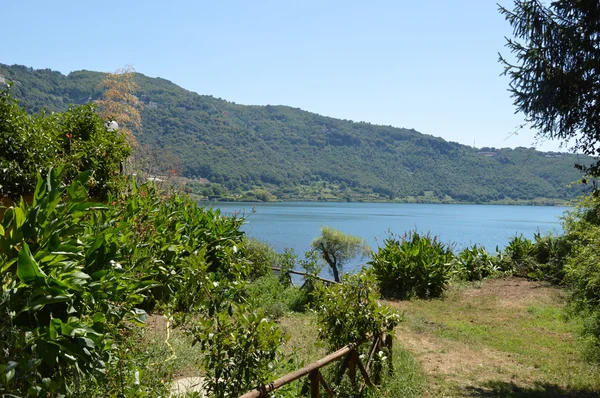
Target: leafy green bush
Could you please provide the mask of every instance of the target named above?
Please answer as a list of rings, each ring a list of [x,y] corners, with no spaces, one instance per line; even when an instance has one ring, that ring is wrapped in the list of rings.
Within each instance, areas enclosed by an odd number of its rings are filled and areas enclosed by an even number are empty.
[[[134,270],[137,278],[147,278],[157,282],[147,294],[142,305],[146,309],[153,309],[157,304],[172,310],[188,310],[194,295],[198,293],[194,288],[194,269],[199,261],[208,264],[209,270],[228,276],[235,267],[248,271],[248,266],[244,262],[241,251],[245,235],[240,229],[243,219],[221,215],[220,210],[199,207],[188,196],[175,192],[163,192],[150,183],[139,186],[132,180],[127,190],[114,198],[110,198],[111,206],[102,212],[96,212],[93,216],[96,223],[119,234],[119,244],[114,248],[115,256],[106,259],[118,262],[125,268]],[[98,250],[102,255],[106,249],[102,242],[97,242]]]
[[[370,270],[363,270],[357,274],[346,276],[342,283],[326,286],[318,283],[316,293],[317,299],[316,310],[320,338],[327,342],[330,350],[336,350],[347,344],[364,341],[382,333],[391,331],[398,323],[400,319],[393,311],[379,303],[376,282]]]
[[[281,317],[287,312],[297,310],[300,305],[299,304],[303,299],[303,292],[301,288],[287,284],[283,284],[275,274],[271,273],[260,278],[256,279],[247,285],[245,295],[254,301],[256,306],[262,308],[267,316],[272,319],[276,319]]]
[[[353,343],[358,343],[356,349],[360,355],[368,355],[368,350],[374,338],[385,333],[393,335],[393,330],[400,320],[400,316],[378,301],[379,297],[376,281],[371,271],[364,269],[357,274],[344,276],[341,283],[326,286],[321,283],[316,284],[314,308],[317,314],[317,324],[319,328],[319,338],[326,342],[329,351],[337,350],[346,345]],[[358,385],[348,380],[344,377],[330,387],[340,396],[357,396]],[[387,348],[377,353],[373,359],[372,367],[374,380],[379,380],[387,351]],[[340,370],[341,362],[327,368],[326,372],[330,381]]]
[[[454,259],[453,264],[459,278],[469,281],[481,280],[494,275],[500,271],[498,257],[490,254],[482,247],[475,245],[471,247],[467,247],[457,254]]]
[[[502,266],[505,269],[513,269],[518,274],[522,276],[526,276],[531,272],[535,271],[537,267],[534,256],[534,249],[532,241],[526,238],[522,235],[512,237],[505,249],[503,257]]]
[[[571,239],[566,235],[558,236],[547,235],[542,237],[539,233],[535,233],[532,254],[538,266],[533,271],[529,272],[528,276],[540,280],[547,280],[558,284],[562,283],[565,277],[565,267],[568,257],[571,255],[572,247]]]
[[[45,182],[38,174],[32,205],[23,203],[7,209],[0,223],[0,266],[3,294],[0,303],[0,369],[3,381],[0,386],[1,393],[36,395],[51,393],[69,393],[70,381],[86,374],[99,378],[104,376],[108,359],[120,357],[114,347],[120,340],[120,327],[124,319],[140,324],[144,313],[134,308],[144,300],[143,292],[154,285],[153,281],[140,277],[119,264],[118,250],[120,238],[118,231],[95,223],[95,213],[107,208],[103,204],[87,202],[87,190],[83,187],[90,174],[84,174],[67,187],[62,186],[63,176],[60,170],[51,170]]]
[[[254,279],[262,277],[268,274],[272,273],[272,267],[275,267],[279,265],[279,256],[277,252],[266,243],[253,238],[250,238],[245,241],[243,248],[244,252],[244,258],[252,264],[250,272],[250,278]]]
[[[192,337],[195,344],[199,344],[204,354],[203,370],[206,375],[204,387],[207,392],[215,396],[236,396],[252,388],[273,378],[275,365],[280,359],[280,347],[285,337],[278,325],[268,318],[262,309],[256,307],[256,300],[252,300],[248,295],[248,262],[242,261],[231,263],[226,273],[223,269],[215,269],[212,263],[205,261],[205,257],[198,255],[189,258],[186,280],[190,281],[186,291],[190,301],[188,311],[193,312],[194,316],[188,316],[188,312],[177,314],[178,322]],[[229,257],[235,260],[232,248]],[[273,280],[278,283],[274,275]]]
[[[0,183],[0,197],[5,196],[16,199],[21,195],[33,193],[36,181],[36,175],[39,170],[46,170],[51,167],[62,167],[64,171],[63,176],[67,184],[83,171],[91,171],[92,175],[89,184],[90,194],[95,197],[105,199],[109,193],[117,193],[124,183],[120,176],[120,166],[130,153],[130,149],[118,131],[107,131],[102,119],[96,114],[92,105],[85,105],[74,107],[63,113],[46,114],[42,113],[31,116],[12,99],[8,90],[0,90],[0,167],[3,177]]]
[[[152,307],[156,302],[168,309],[206,309],[207,320],[224,310],[226,304],[243,302],[243,289],[239,283],[247,278],[249,268],[241,253],[244,235],[240,230],[242,219],[222,216],[217,210],[199,208],[193,201],[182,195],[157,191],[151,184],[139,187],[132,181],[129,191],[112,200],[110,206],[87,202],[86,184],[91,174],[86,172],[64,187],[64,170],[52,170],[45,180],[38,176],[32,205],[22,203],[7,210],[0,223],[0,268],[4,289],[0,305],[0,372],[4,377],[0,392],[17,394],[66,393],[71,387],[80,388],[79,379],[105,386],[111,385],[108,376],[133,381],[143,372],[139,367],[141,354],[125,348],[131,336],[124,330],[124,320],[141,325],[145,312],[135,306]],[[134,389],[141,393],[144,386],[122,381],[118,395]],[[207,292],[217,296],[213,306],[205,306]]]
[[[423,236],[416,231],[411,231],[400,237],[392,235],[385,240],[385,246],[379,249],[373,256],[372,260],[368,263],[373,269],[383,296],[393,298],[409,298],[413,296],[421,298],[431,298],[441,296],[450,277],[451,265],[453,255],[450,247],[438,241],[436,237],[432,237],[428,234]]]
[[[572,314],[582,317],[584,321],[584,334],[589,345],[587,353],[591,359],[600,362],[600,259],[598,255],[600,251],[600,216],[600,201],[597,197],[589,196],[583,200],[576,208],[565,216],[564,228],[571,247],[571,251],[567,258],[565,268],[565,281],[570,290],[569,303],[569,309]]]
[[[584,333],[591,338],[589,352],[594,359],[600,361],[600,261],[598,257],[600,250],[600,243],[597,238],[600,234],[600,227],[596,226],[591,227],[579,237],[585,240],[577,243],[570,258],[568,259],[566,267],[566,280],[570,289],[570,310],[584,319]]]
[[[206,392],[217,397],[238,396],[258,385],[266,383],[274,379],[274,373],[275,365],[281,358],[280,346],[286,337],[276,323],[267,319],[262,311],[241,306],[236,306],[228,312],[220,312],[209,318],[199,321],[190,330],[194,338],[194,343],[199,343],[205,353],[204,362],[204,368],[206,375],[204,387]]]
[[[507,273],[511,272],[517,275],[537,280],[544,280],[559,284],[562,283],[565,276],[565,266],[567,259],[571,252],[572,242],[572,238],[566,235],[556,237],[551,235],[542,236],[540,233],[535,233],[533,241],[524,237],[522,235],[513,237],[502,253],[498,253],[495,262],[501,272]]]

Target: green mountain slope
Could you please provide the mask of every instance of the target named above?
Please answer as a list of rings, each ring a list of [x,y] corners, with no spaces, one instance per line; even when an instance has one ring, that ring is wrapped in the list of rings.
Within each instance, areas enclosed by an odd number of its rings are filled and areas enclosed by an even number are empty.
[[[471,202],[528,201],[536,199],[566,199],[576,196],[581,190],[580,186],[566,187],[581,176],[572,166],[587,159],[570,154],[546,153],[524,148],[477,149],[406,129],[340,120],[284,106],[248,106],[190,92],[166,80],[137,74],[136,79],[140,87],[139,97],[145,105],[142,115],[144,133],[138,138],[140,142],[161,150],[167,149],[181,159],[181,173],[188,178],[204,178],[222,185],[234,193],[262,187],[282,199],[366,198],[370,200],[410,200]],[[96,88],[104,75],[98,72],[76,71],[66,76],[50,70],[36,70],[22,66],[0,65],[0,74],[14,83],[13,94],[29,112],[37,112],[44,108],[51,110],[65,110],[69,104],[84,103],[98,98],[102,93]]]

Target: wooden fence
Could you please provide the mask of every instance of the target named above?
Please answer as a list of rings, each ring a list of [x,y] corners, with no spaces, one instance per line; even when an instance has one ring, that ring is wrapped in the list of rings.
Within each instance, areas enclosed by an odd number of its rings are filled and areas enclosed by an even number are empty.
[[[339,384],[346,370],[348,370],[350,379],[356,383],[357,368],[363,378],[359,391],[363,390],[366,385],[372,386],[380,382],[381,371],[380,364],[374,361],[376,353],[382,349],[386,350],[388,369],[391,375],[393,371],[392,342],[392,335],[382,334],[374,337],[365,366],[362,362],[357,349],[361,343],[355,343],[347,345],[337,351],[322,358],[317,361],[284,376],[266,385],[257,387],[239,398],[251,398],[266,397],[271,392],[302,377],[307,376],[310,382],[302,391],[302,395],[306,395],[310,388],[310,398],[316,398],[320,397],[321,385],[326,392],[328,397],[334,397],[335,395],[320,371],[321,368],[326,366],[333,362],[344,358],[341,366],[336,375],[335,384]]]
[[[298,271],[292,270],[282,271],[281,267],[271,267],[272,270],[278,272],[284,272],[288,274],[300,275],[301,276],[307,277],[311,277],[322,281],[327,284],[335,284],[339,282],[336,282],[336,281],[320,277],[316,275],[306,273]],[[293,282],[290,276],[290,282],[293,286]]]

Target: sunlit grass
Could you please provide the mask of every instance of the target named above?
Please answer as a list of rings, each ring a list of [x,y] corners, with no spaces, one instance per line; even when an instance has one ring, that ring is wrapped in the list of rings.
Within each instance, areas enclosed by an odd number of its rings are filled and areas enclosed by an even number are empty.
[[[577,335],[581,325],[576,319],[567,319],[564,315],[564,299],[561,291],[555,288],[521,280],[510,279],[505,281],[485,281],[482,285],[472,288],[451,289],[444,300],[417,300],[392,304],[405,310],[405,322],[398,327],[399,341],[404,337],[424,340],[428,345],[415,343],[414,347],[423,351],[416,354],[424,361],[435,359],[441,361],[437,367],[430,364],[429,379],[435,381],[429,395],[448,394],[464,395],[466,390],[476,385],[488,391],[494,383],[508,383],[529,393],[537,388],[541,391],[552,386],[566,392],[571,390],[578,393],[600,392],[599,367],[585,361]],[[464,371],[456,370],[445,362],[455,358],[461,360]]]

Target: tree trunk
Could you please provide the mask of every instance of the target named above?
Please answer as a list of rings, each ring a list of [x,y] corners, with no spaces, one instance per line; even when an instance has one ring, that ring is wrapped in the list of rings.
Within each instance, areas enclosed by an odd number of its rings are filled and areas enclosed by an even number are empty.
[[[334,264],[330,264],[333,274],[334,280],[339,283],[340,282],[339,273],[336,265]]]
[[[335,256],[324,249],[322,251],[322,256],[325,261],[330,267],[332,270],[335,282],[340,282],[339,273],[337,266],[337,260]]]

